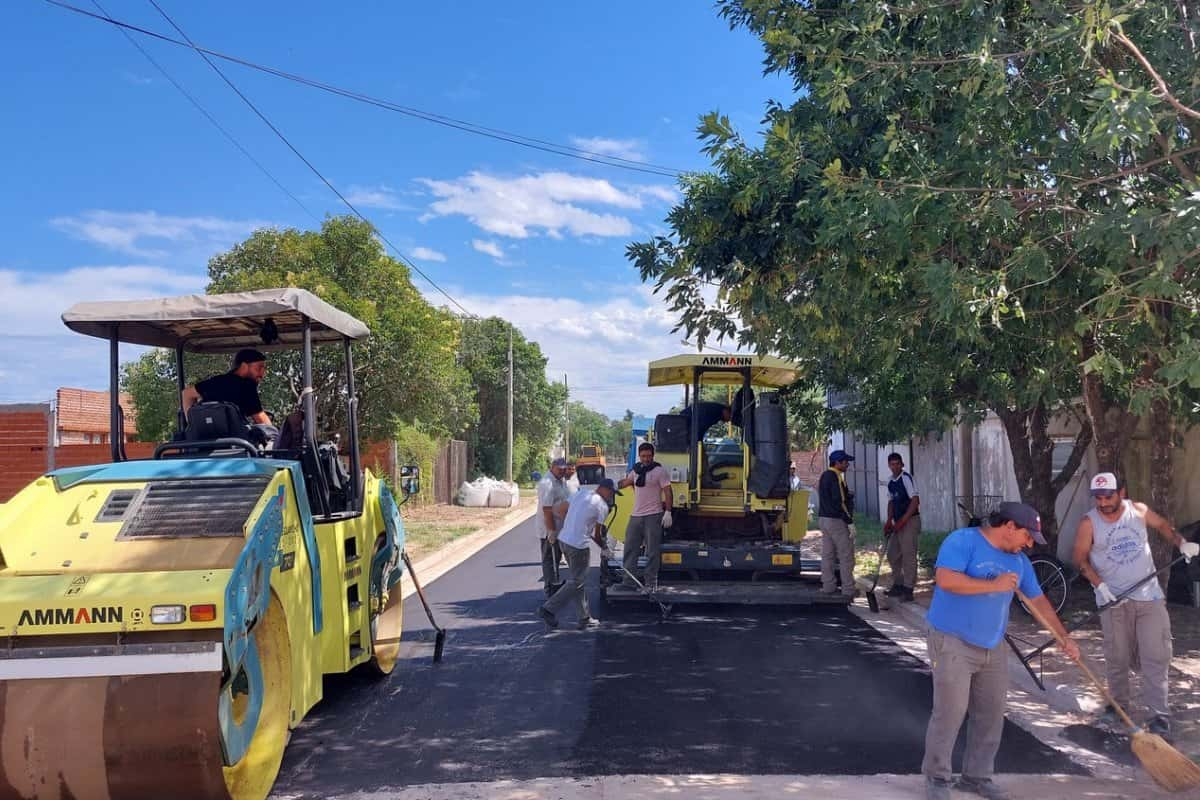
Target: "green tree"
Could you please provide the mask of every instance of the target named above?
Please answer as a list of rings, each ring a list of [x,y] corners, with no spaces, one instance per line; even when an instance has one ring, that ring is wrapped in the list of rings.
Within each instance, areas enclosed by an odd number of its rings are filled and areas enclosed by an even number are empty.
[[[508,393],[508,346],[510,332],[512,336],[514,372],[513,405],[514,435],[513,461],[514,479],[535,470],[544,471],[550,448],[561,434],[566,388],[560,383],[550,383],[546,377],[546,359],[537,343],[528,340],[508,322],[497,317],[464,320],[460,362],[470,376],[479,413],[478,422],[468,430],[468,439],[474,453],[474,467],[476,472],[502,478],[506,473]]]
[[[303,288],[363,321],[372,330],[369,339],[354,346],[356,388],[359,401],[360,432],[366,439],[391,437],[398,422],[420,424],[426,432],[440,437],[461,431],[476,420],[477,413],[468,373],[456,362],[462,326],[452,314],[429,304],[412,284],[407,267],[387,255],[368,224],[349,216],[326,219],[319,231],[261,229],[226,252],[209,260],[209,294],[288,286]],[[319,429],[327,434],[345,430],[344,358],[340,347],[326,346],[314,350],[313,379]],[[161,434],[163,395],[174,397],[174,366],[172,357],[150,353],[126,370],[127,384],[138,408],[151,408],[157,434]],[[269,353],[269,372],[260,389],[266,408],[277,422],[296,406],[302,387],[301,356],[295,350]],[[185,362],[189,383],[228,367],[223,363],[198,362]]]
[[[578,401],[574,401],[567,404],[571,436],[572,456],[578,453],[581,446],[596,443],[604,453],[611,451],[613,443],[609,419]]]
[[[745,26],[764,40],[767,70],[790,74],[801,96],[793,103],[768,105],[763,145],[751,148],[718,114],[707,115],[700,129],[716,171],[685,180],[685,200],[669,218],[676,235],[629,248],[645,277],[657,281],[690,334],[733,336],[748,344],[802,360],[817,383],[859,397],[845,416],[883,432],[934,430],[959,413],[997,412],[1006,427],[1021,491],[1053,525],[1053,499],[1096,429],[1103,463],[1127,425],[1120,413],[1151,404],[1167,387],[1200,386],[1189,352],[1195,337],[1191,264],[1200,252],[1196,224],[1169,224],[1195,214],[1196,113],[1179,102],[1172,86],[1195,94],[1195,15],[1180,16],[1173,4],[1131,3],[1116,11],[1101,2],[888,4],[779,0],[728,0],[719,5],[732,24]],[[1048,418],[1073,407],[1083,385],[1088,411],[1069,470],[1051,475]],[[715,282],[717,305],[706,304],[704,293]]]

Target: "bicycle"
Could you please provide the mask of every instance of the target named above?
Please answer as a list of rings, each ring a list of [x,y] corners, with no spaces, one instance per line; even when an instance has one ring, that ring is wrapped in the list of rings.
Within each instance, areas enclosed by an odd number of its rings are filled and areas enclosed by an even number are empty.
[[[1070,585],[1075,576],[1069,574],[1060,561],[1052,555],[1037,552],[1028,556],[1039,586],[1057,615],[1067,603],[1070,591]],[[974,513],[960,502],[956,503],[967,519],[967,526],[976,528],[982,524],[982,517]],[[1014,592],[1014,602],[1027,614],[1031,616],[1029,610],[1017,597]]]

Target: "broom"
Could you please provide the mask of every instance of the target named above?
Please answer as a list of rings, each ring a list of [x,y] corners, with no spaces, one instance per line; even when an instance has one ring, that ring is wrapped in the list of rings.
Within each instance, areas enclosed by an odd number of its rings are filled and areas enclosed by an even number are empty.
[[[1097,688],[1106,701],[1113,707],[1124,722],[1131,730],[1131,748],[1135,756],[1158,785],[1169,792],[1179,792],[1200,786],[1200,766],[1176,750],[1161,737],[1145,731],[1135,724],[1120,705],[1115,701],[1105,686],[1094,674],[1079,656],[1074,661]],[[1040,611],[1018,590],[1018,597],[1040,625],[1053,635],[1062,649],[1064,640],[1047,622]]]

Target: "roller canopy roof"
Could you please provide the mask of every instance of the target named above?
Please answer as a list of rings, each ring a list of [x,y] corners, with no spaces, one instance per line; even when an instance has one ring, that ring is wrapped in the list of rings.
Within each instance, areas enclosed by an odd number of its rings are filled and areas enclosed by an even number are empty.
[[[799,365],[771,356],[712,354],[686,354],[649,362],[648,387],[691,384],[695,370],[704,370],[702,381],[706,384],[729,384],[738,386],[742,384],[741,370],[747,368],[751,370],[751,385],[773,388],[781,388],[794,382],[800,375]],[[729,370],[723,373],[711,370]]]
[[[370,334],[365,324],[304,290],[293,288],[279,288],[225,294],[195,295],[128,301],[85,302],[74,305],[61,316],[70,330],[108,340],[115,325],[121,342],[142,345],[173,348],[182,345],[185,350],[196,352],[227,352],[249,347],[268,349],[297,347],[303,342],[303,319],[310,319],[313,344],[365,338]],[[263,342],[262,329],[268,319],[275,324],[279,340],[268,346]]]

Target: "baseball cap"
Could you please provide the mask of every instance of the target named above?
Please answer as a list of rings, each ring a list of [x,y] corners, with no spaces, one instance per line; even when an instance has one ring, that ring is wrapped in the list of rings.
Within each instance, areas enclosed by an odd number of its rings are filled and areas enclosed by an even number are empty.
[[[1005,520],[1011,521],[1020,527],[1028,530],[1035,541],[1042,545],[1048,544],[1041,532],[1040,516],[1034,508],[1024,503],[1008,501],[1000,504],[997,508],[996,513]]]
[[[1099,494],[1106,495],[1117,491],[1119,487],[1118,482],[1114,474],[1110,472],[1103,472],[1095,475],[1092,479],[1090,485],[1090,491],[1093,496]]]
[[[604,478],[599,481],[595,489],[607,489],[611,491],[616,495],[622,495],[622,491],[619,491],[614,480],[610,478]]]
[[[829,461],[831,464],[842,460],[853,461],[856,459],[841,448],[830,453],[829,457]]]
[[[551,463],[551,467],[556,468],[565,468],[568,466],[568,462],[566,458],[560,457],[554,459]]]

